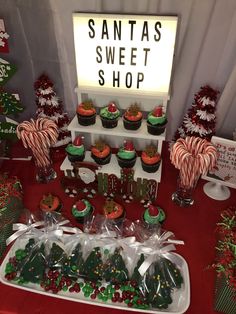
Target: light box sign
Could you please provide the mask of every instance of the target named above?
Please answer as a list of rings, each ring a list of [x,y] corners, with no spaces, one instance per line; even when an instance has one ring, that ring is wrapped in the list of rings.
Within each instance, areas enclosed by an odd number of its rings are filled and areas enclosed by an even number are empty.
[[[73,13],[74,37],[76,59],[78,83],[80,90],[87,90],[105,93],[115,93],[118,91],[129,94],[141,95],[145,94],[154,95],[168,95],[173,59],[177,26],[177,16],[155,16],[133,15],[125,15],[82,13]]]

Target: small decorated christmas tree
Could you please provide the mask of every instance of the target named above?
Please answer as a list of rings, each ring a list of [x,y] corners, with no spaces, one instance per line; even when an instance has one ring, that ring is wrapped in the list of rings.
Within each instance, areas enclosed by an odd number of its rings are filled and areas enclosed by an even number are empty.
[[[61,267],[65,262],[67,258],[67,256],[65,252],[58,244],[54,243],[53,244],[51,248],[50,252],[47,258],[48,265],[50,269],[56,269]]]
[[[172,288],[180,288],[182,283],[183,283],[183,279],[181,275],[180,271],[175,265],[175,264],[170,261],[171,260],[165,258],[161,258],[160,263],[161,269],[164,274],[165,279]]]
[[[84,262],[83,259],[82,254],[81,245],[79,242],[73,250],[71,254],[64,264],[62,269],[64,274],[71,277],[77,277],[79,274]]]
[[[103,271],[103,263],[101,257],[101,251],[99,247],[95,247],[91,252],[84,263],[84,264],[81,270],[81,274],[87,279],[93,281],[101,280],[102,279]]]
[[[20,277],[22,282],[26,282],[39,283],[43,278],[45,271],[46,267],[45,252],[45,248],[44,244],[41,244],[41,246],[34,249],[29,256],[29,258],[25,262],[20,273]]]
[[[196,94],[195,93],[194,102],[188,112],[184,117],[182,124],[178,129],[175,135],[175,142],[179,137],[184,138],[187,136],[194,136],[204,138],[210,140],[215,133],[216,118],[215,114],[217,97],[219,92],[211,88],[211,87],[207,85],[202,87],[201,87],[200,91]]]
[[[125,263],[120,253],[120,249],[118,248],[117,248],[108,260],[104,267],[104,274],[103,274],[106,281],[108,281],[114,284],[121,283],[127,280],[128,278],[128,271],[125,265]]]
[[[157,262],[150,266],[151,269],[147,272],[149,273],[145,276],[145,284],[147,291],[148,292],[146,296],[149,304],[151,304],[152,307],[161,309],[165,309],[172,303],[171,292],[171,288],[169,284],[165,279],[165,277],[160,266],[158,262]]]
[[[62,103],[58,98],[53,88],[53,83],[46,74],[42,74],[34,84],[36,99],[36,103],[38,108],[36,112],[36,118],[48,118],[52,120],[57,124],[59,131],[59,135],[58,140],[54,147],[62,146],[68,144],[71,140],[70,133],[67,128],[70,121],[67,113],[63,112]]]

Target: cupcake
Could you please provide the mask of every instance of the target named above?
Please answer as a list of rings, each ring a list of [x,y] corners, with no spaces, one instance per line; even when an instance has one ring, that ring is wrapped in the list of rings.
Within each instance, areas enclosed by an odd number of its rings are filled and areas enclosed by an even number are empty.
[[[84,223],[85,219],[89,218],[92,214],[94,210],[93,206],[91,204],[88,200],[84,199],[80,199],[82,200],[79,200],[73,205],[72,210],[72,214],[74,218],[75,218],[78,223]]]
[[[120,148],[116,155],[118,163],[121,168],[131,168],[135,165],[136,159],[136,154],[134,146],[132,142],[133,141],[124,141],[124,143],[123,147]]]
[[[109,103],[108,106],[101,108],[100,112],[100,116],[103,128],[114,128],[117,126],[119,117],[120,117],[120,112],[114,103]]]
[[[156,172],[159,168],[161,161],[161,157],[159,153],[157,151],[157,147],[153,145],[150,145],[146,147],[144,151],[142,151],[141,156],[141,161],[142,167],[145,172],[152,173]]]
[[[83,161],[85,157],[85,149],[83,143],[83,137],[79,136],[77,136],[74,140],[72,144],[68,144],[65,150],[66,150],[69,161],[74,162],[79,161]]]
[[[163,223],[165,219],[165,214],[163,210],[158,206],[153,206],[155,205],[151,204],[146,209],[144,212],[143,217],[144,222],[149,225],[155,225]]]
[[[139,129],[142,123],[142,112],[141,112],[139,107],[137,104],[133,104],[126,110],[123,116],[123,124],[125,129],[130,130],[135,130]]]
[[[120,204],[116,202],[113,200],[106,200],[105,204],[103,207],[103,211],[106,218],[109,219],[115,220],[123,218],[125,216],[125,212],[124,207]]]
[[[97,140],[93,146],[91,148],[91,156],[97,164],[102,165],[108,164],[110,162],[111,156],[111,148],[106,143],[101,140]]]
[[[78,105],[77,108],[76,112],[77,114],[78,122],[80,125],[87,126],[95,124],[96,120],[96,111],[92,102],[93,101],[87,100],[89,101],[85,101]]]
[[[167,119],[165,113],[163,112],[163,108],[160,104],[160,106],[157,106],[153,111],[148,114],[147,121],[147,127],[148,133],[152,134],[153,135],[159,135],[163,133],[165,129],[167,123]]]
[[[49,212],[60,211],[62,207],[62,204],[59,198],[60,197],[55,196],[50,193],[49,194],[45,194],[41,200],[39,206],[41,210],[45,212]]]

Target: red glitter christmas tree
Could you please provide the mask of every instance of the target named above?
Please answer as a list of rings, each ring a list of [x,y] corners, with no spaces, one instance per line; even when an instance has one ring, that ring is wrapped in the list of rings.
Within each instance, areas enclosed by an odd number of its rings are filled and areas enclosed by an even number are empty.
[[[34,86],[36,98],[36,103],[38,108],[36,112],[36,118],[47,118],[53,120],[57,124],[59,131],[59,135],[58,140],[54,147],[62,146],[68,144],[71,140],[71,135],[67,128],[70,121],[67,113],[63,112],[63,108],[62,103],[57,96],[53,88],[54,85],[47,75],[42,74],[35,83]]]
[[[184,138],[187,136],[194,136],[204,138],[208,140],[215,134],[216,116],[215,114],[217,97],[219,92],[211,88],[211,87],[207,85],[202,87],[201,87],[200,91],[194,96],[194,101],[192,105],[187,114],[185,114],[182,124],[176,132],[175,137],[175,142],[179,137]]]

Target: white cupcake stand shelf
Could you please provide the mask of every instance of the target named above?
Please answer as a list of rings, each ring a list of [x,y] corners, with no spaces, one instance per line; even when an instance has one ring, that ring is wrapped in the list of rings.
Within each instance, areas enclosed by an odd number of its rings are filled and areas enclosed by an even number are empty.
[[[87,148],[84,163],[80,163],[80,166],[85,167],[87,163],[94,163],[94,161],[91,157],[91,153],[89,150],[90,146],[94,143],[97,138],[101,138],[107,142],[112,148],[117,148],[122,144],[125,139],[129,139],[133,141],[136,149],[141,151],[148,144],[152,143],[158,147],[158,151],[161,155],[162,148],[162,144],[165,139],[165,132],[160,135],[152,135],[147,132],[146,119],[143,119],[141,127],[137,131],[127,130],[123,127],[122,117],[119,119],[117,127],[109,129],[103,127],[99,115],[97,115],[95,124],[88,126],[81,126],[78,122],[77,116],[74,117],[68,128],[71,131],[72,141],[79,135],[84,137],[85,148]],[[127,190],[127,185],[125,182],[122,193],[127,194],[132,194],[134,197],[155,199],[157,197],[158,183],[161,182],[162,163],[157,171],[153,173],[148,173],[143,171],[140,157],[137,157],[136,162],[133,168],[132,187]],[[111,180],[115,180],[114,175],[118,180],[121,179],[122,173],[120,166],[118,164],[115,154],[112,154],[110,163],[102,166],[98,165],[98,167],[95,171],[97,177],[99,178],[98,183],[98,190],[102,193],[107,193],[106,189],[103,187],[104,181],[109,180],[106,176],[113,175]],[[81,176],[77,170],[76,172],[70,161],[66,157],[60,168],[66,177],[77,178],[83,180],[83,175]],[[139,181],[139,192],[136,193],[136,188],[135,187]],[[83,169],[85,177],[89,175],[89,169],[86,175],[85,173],[87,170]],[[115,194],[117,189],[111,190],[110,193]],[[153,108],[157,103],[156,98],[153,102]],[[133,195],[133,191],[135,191],[135,195]]]

